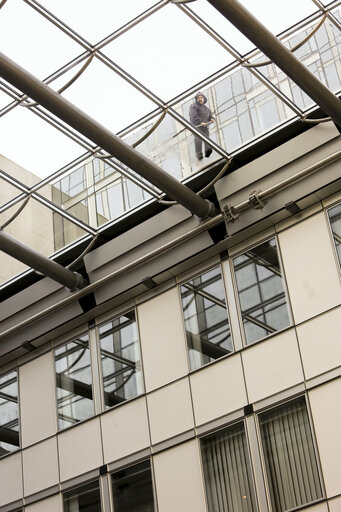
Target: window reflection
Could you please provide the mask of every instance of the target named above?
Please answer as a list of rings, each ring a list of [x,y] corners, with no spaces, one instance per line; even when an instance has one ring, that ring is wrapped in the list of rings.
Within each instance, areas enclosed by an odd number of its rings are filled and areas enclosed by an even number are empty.
[[[328,213],[330,221],[332,232],[339,261],[340,265],[341,265],[341,204],[338,205],[330,209]]]
[[[145,461],[132,467],[117,472],[112,475],[112,483],[114,507],[114,512],[129,512],[133,511],[140,512],[154,512],[154,504],[152,478],[151,470],[149,461]]]
[[[60,429],[65,428],[94,415],[94,408],[92,388],[92,378],[90,358],[89,339],[87,334],[67,343],[54,350],[55,359],[57,394],[58,423]]]
[[[96,481],[91,483],[70,491],[63,494],[63,500],[64,512],[101,512],[100,490],[98,481]]]
[[[283,283],[282,272],[280,267],[277,249],[276,240],[272,239],[253,248],[238,257],[234,258],[233,263],[239,298],[241,313],[243,321],[246,343],[250,343],[282,329],[290,324]]]
[[[99,327],[99,332],[101,356],[104,394],[104,401],[107,409],[124,401],[135,397],[143,392],[143,387],[136,319],[134,311],[131,311]]]
[[[19,448],[19,435],[18,404],[18,389],[17,374],[16,370],[0,376],[0,456],[4,455]]]
[[[188,350],[191,370],[193,370],[209,362],[219,358],[229,353],[233,350],[231,333],[227,311],[223,281],[220,266],[201,275],[181,286],[181,291],[182,305],[185,323]]]

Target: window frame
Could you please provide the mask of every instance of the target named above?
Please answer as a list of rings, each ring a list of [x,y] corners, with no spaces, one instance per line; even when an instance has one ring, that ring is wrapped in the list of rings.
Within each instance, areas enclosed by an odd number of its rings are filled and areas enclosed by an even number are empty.
[[[253,420],[255,425],[257,437],[258,453],[261,463],[264,486],[266,494],[269,511],[273,511],[271,500],[269,485],[269,480],[266,468],[263,444],[262,441],[259,417],[262,413],[266,413],[282,407],[291,402],[294,402],[300,399],[304,400],[310,428],[313,449],[316,461],[317,470],[322,494],[321,498],[297,506],[293,508],[287,509],[282,512],[292,512],[304,509],[304,508],[311,507],[319,503],[324,502],[327,498],[324,482],[321,464],[312,415],[311,413],[308,394],[303,392],[266,406],[259,408],[253,415]]]
[[[20,402],[20,383],[19,381],[20,377],[19,366],[16,364],[15,366],[9,367],[7,369],[0,371],[0,378],[1,378],[11,373],[16,372],[17,398],[17,409],[18,429],[18,433],[19,443],[17,447],[10,451],[2,455],[0,453],[0,460],[1,460],[10,455],[17,452],[22,449],[21,429],[21,425]]]
[[[108,412],[114,409],[139,398],[146,393],[143,363],[141,340],[138,318],[138,311],[135,304],[131,304],[130,307],[126,306],[118,309],[116,313],[110,312],[96,319],[96,325],[94,326],[95,334],[96,351],[100,398],[100,412],[103,413]],[[106,408],[104,393],[103,370],[101,356],[101,343],[99,331],[100,327],[111,321],[112,321],[117,319],[134,310],[137,336],[137,341],[139,349],[139,358],[141,376],[142,390],[139,394],[122,402]]]
[[[333,233],[332,225],[329,213],[332,209],[339,206],[341,209],[341,199],[339,199],[339,200],[330,205],[324,210],[328,227],[328,231],[331,241],[331,243],[336,265],[340,277],[341,279],[341,257],[339,258]]]
[[[233,254],[229,255],[229,262],[235,297],[235,303],[237,311],[239,323],[239,327],[242,341],[242,348],[244,349],[257,343],[261,342],[277,335],[291,328],[295,325],[292,310],[285,272],[282,260],[279,241],[276,233],[273,233],[254,241],[251,245],[244,245],[238,250],[233,252]],[[288,325],[274,332],[250,342],[247,344],[239,295],[235,271],[233,262],[235,258],[242,255],[256,247],[273,239],[275,239],[279,265],[281,272],[281,276],[289,321]]]
[[[186,272],[182,279],[178,279],[177,286],[178,290],[178,294],[181,312],[182,323],[184,335],[185,346],[187,362],[189,373],[199,371],[203,368],[222,360],[236,353],[237,349],[235,341],[235,331],[233,323],[231,320],[232,316],[229,302],[235,303],[229,297],[224,266],[224,262],[220,259],[213,262],[209,265],[202,265],[197,269],[195,273],[191,272],[191,273]],[[230,353],[225,354],[218,358],[203,364],[197,368],[191,368],[188,343],[187,344],[186,326],[182,301],[181,287],[187,283],[218,267],[220,268],[221,277],[223,286],[225,300],[225,304],[228,323],[230,329],[232,349]]]

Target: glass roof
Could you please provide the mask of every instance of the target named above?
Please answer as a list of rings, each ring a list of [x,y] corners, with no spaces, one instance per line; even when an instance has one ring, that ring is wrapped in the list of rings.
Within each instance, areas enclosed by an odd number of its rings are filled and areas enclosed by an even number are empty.
[[[308,115],[316,106],[311,99],[227,20],[205,0],[177,3],[166,0],[72,0],[0,0],[0,46],[3,53],[56,91],[103,126],[120,137],[177,179],[187,180],[216,161],[229,159],[249,145],[282,126]],[[0,174],[1,182],[0,205],[0,228],[16,233],[15,227],[29,223],[35,213],[43,209],[46,224],[51,226],[51,241],[44,246],[44,254],[51,255],[84,236],[92,236],[106,224],[162,196],[162,192],[83,136],[27,97],[13,85],[0,78]],[[277,35],[314,74],[336,94],[341,91],[341,1],[323,2],[319,0],[289,0],[278,2],[267,0],[239,0],[243,5],[272,32]],[[210,157],[197,160],[189,115],[189,109],[198,90],[204,93],[215,120],[209,128]],[[41,245],[39,237],[28,237],[31,246],[39,250]],[[10,220],[29,193],[31,197],[14,220]],[[262,67],[253,65],[264,62]]]

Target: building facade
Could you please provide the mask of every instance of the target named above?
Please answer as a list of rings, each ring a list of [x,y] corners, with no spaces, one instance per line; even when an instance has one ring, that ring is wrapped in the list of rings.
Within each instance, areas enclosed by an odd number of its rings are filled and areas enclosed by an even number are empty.
[[[124,511],[277,512],[281,511],[338,512],[341,508],[340,458],[341,398],[341,198],[338,156],[341,149],[340,134],[332,123],[324,123],[300,134],[221,179],[214,187],[222,211],[237,211],[230,206],[240,203],[251,190],[263,191],[301,171],[318,167],[263,201],[258,193],[255,207],[232,217],[227,213],[217,232],[200,229],[202,223],[179,205],[171,206],[86,254],[84,264],[91,283],[96,283],[90,296],[75,295],[46,277],[3,300],[1,310],[2,330],[0,350],[0,512],[55,512]]]

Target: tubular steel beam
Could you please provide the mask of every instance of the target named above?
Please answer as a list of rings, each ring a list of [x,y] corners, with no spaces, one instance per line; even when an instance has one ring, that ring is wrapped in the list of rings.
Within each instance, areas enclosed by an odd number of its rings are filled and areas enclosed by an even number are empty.
[[[264,26],[248,11],[236,0],[207,0],[214,7],[251,41],[281,69],[307,94],[323,109],[340,128],[341,126],[341,102],[323,83],[318,80],[312,72],[298,59]]]
[[[146,179],[200,218],[211,217],[217,213],[213,204],[199,196],[183,184],[171,176],[158,166],[135,150],[81,110],[76,107],[45,84],[22,68],[6,56],[0,52],[0,76],[19,89],[59,118],[95,143]]]
[[[84,288],[88,283],[81,275],[68,269],[57,263],[42,255],[18,241],[0,229],[0,250],[31,267],[58,282],[71,290]]]

